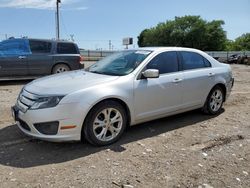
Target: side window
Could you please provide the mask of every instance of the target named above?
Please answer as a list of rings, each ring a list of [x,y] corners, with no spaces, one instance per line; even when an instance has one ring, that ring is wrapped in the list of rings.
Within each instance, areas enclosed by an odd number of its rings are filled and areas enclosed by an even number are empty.
[[[42,41],[35,40],[31,40],[29,41],[30,45],[30,48],[32,53],[50,53],[51,51],[51,46],[52,46],[50,42]]]
[[[57,53],[60,54],[77,54],[77,50],[75,45],[72,43],[58,43],[57,46]]]
[[[178,66],[177,53],[175,52],[163,52],[155,57],[148,63],[147,68],[148,69],[158,69],[160,74],[175,72],[179,71],[178,70]]]
[[[203,58],[205,66],[206,67],[211,67],[211,63],[205,58]]]
[[[14,40],[10,39],[12,40],[7,40],[0,43],[0,46],[1,56],[19,55],[26,55],[30,53],[29,50],[27,43],[26,44],[25,40]]]
[[[183,70],[186,70],[195,69],[207,67],[205,61],[205,59],[200,55],[196,53],[192,52],[181,52],[183,66]],[[209,61],[208,63],[210,64]]]

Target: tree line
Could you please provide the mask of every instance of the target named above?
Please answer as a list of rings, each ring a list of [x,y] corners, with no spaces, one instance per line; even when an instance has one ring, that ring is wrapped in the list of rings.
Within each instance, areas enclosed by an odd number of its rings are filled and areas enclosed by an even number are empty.
[[[160,23],[156,26],[148,29],[143,30],[138,37],[138,46],[142,47],[153,46],[177,46],[195,48],[205,51],[219,51],[228,50],[232,51],[234,50],[239,51],[246,50],[250,50],[250,33],[246,33],[232,41],[227,39],[226,33],[222,26],[225,24],[223,20],[219,20],[207,21],[203,19],[199,16],[185,16],[183,17],[177,17],[173,20],[169,20],[164,23]]]

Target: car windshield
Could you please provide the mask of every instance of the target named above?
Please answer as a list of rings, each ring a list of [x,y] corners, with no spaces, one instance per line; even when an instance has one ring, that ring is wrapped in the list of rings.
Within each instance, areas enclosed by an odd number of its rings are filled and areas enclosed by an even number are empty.
[[[87,71],[100,74],[110,75],[119,76],[123,76],[128,74],[132,72],[151,52],[152,51],[144,50],[127,50],[129,51],[125,51],[117,52],[99,61],[85,70]]]

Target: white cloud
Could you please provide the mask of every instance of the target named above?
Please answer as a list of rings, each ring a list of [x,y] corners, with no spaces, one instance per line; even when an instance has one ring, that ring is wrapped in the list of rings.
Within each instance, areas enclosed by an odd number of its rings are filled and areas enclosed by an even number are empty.
[[[76,10],[84,10],[88,9],[88,7],[77,7]]]
[[[77,7],[73,7],[69,8],[62,7],[61,10],[64,11],[72,11],[77,10],[78,11],[90,9],[88,7],[80,6]]]
[[[11,8],[23,8],[40,9],[54,9],[56,5],[56,0],[1,0],[0,7]],[[80,1],[78,0],[61,0],[62,4],[65,5],[75,4],[76,3]],[[87,7],[83,7],[73,6],[75,7],[70,9],[80,10],[84,10],[88,8]]]

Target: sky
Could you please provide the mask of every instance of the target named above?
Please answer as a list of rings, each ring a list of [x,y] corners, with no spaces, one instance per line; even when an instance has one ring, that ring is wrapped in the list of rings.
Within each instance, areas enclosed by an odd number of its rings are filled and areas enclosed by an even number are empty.
[[[156,26],[158,23],[173,20],[176,16],[195,15],[199,15],[204,19],[208,21],[217,20],[224,20],[225,24],[223,27],[226,32],[229,39],[233,40],[244,33],[250,32],[250,0],[209,0],[205,1],[199,0],[61,0],[60,9],[60,27],[61,39],[71,40],[73,38],[80,48],[89,49],[100,49],[105,50],[109,49],[109,40],[111,43],[112,49],[116,50],[125,48],[122,44],[122,38],[131,37],[134,39],[134,45],[129,46],[132,48],[137,47],[137,37],[142,30]],[[26,36],[30,38],[41,38],[50,39],[55,38],[56,34],[55,23],[55,10],[56,0],[0,0],[0,40],[13,36],[16,37]]]

